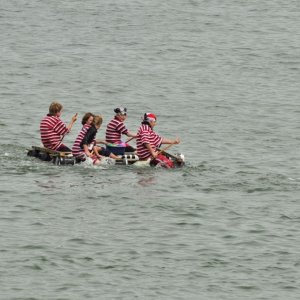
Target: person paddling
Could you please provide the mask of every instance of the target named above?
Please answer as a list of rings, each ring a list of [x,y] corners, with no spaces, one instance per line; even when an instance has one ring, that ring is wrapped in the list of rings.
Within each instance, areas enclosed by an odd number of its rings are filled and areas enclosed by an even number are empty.
[[[66,126],[60,118],[62,113],[63,107],[60,103],[56,102],[52,102],[49,107],[49,113],[41,120],[40,125],[40,132],[42,144],[47,148],[53,150],[58,151],[71,152],[71,149],[62,143],[64,136],[70,132],[73,125],[77,119],[77,113],[73,116],[70,123]]]
[[[115,115],[113,119],[108,123],[106,130],[106,142],[108,143],[106,147],[107,149],[117,155],[124,154],[124,152],[134,152],[136,148],[134,148],[127,143],[122,141],[121,138],[122,135],[126,135],[129,137],[135,138],[136,136],[137,135],[129,131],[126,127],[124,123],[127,118],[127,108],[120,107],[114,109]]]
[[[159,164],[160,165],[167,168],[174,168],[174,163],[161,152],[160,153],[159,147],[163,144],[179,144],[180,142],[179,138],[173,139],[169,139],[162,137],[156,133],[153,129],[156,124],[157,118],[155,114],[151,113],[145,113],[140,127],[138,131],[136,140],[137,146],[137,154],[140,160],[150,160],[150,164],[155,166]]]

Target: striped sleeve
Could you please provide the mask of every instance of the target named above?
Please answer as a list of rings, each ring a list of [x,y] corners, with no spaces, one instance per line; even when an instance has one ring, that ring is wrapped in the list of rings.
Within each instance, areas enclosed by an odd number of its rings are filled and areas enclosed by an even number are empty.
[[[85,124],[82,128],[77,137],[73,145],[72,149],[72,153],[74,156],[78,156],[82,154],[83,152],[83,148],[81,147],[81,143],[87,131],[91,126],[92,125]]]
[[[116,129],[119,133],[124,134],[125,134],[129,131],[128,130],[125,125],[124,123],[120,122],[116,127]]]

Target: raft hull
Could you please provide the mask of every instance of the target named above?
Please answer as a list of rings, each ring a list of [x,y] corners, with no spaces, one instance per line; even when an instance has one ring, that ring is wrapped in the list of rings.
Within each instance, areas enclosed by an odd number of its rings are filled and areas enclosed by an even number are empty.
[[[47,148],[41,147],[31,146],[33,147],[27,151],[27,156],[35,157],[43,161],[51,162],[56,165],[73,165],[81,162],[74,157],[71,152],[65,152],[55,151]],[[115,160],[115,165],[131,165],[139,161],[139,157],[134,153],[126,153]],[[163,151],[164,155],[166,155],[169,159],[173,161],[175,167],[182,167],[184,164],[184,157],[182,154],[174,155],[167,153]],[[145,165],[145,161],[144,163],[143,165]]]
[[[56,165],[73,165],[77,162],[76,161],[75,157],[73,156],[71,152],[62,152],[56,151],[42,147],[31,146],[33,147],[27,151],[27,156],[35,157],[43,161],[46,161],[51,162]]]
[[[77,159],[73,156],[71,152],[64,152],[56,151],[42,147],[31,146],[33,147],[27,151],[27,156],[35,157],[43,161],[46,161],[51,162],[56,165],[73,165],[81,162],[82,161],[77,161]],[[139,160],[138,156],[136,154],[132,153],[125,153],[124,155],[120,156],[120,158],[116,160],[115,159],[115,164],[120,165],[129,165],[134,163]]]

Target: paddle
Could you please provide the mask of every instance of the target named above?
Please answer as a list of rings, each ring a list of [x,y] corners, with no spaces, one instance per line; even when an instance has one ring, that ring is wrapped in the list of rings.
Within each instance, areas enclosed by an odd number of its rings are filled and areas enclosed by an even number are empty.
[[[124,142],[127,143],[134,139],[136,137],[132,137],[130,138],[126,141]]]
[[[175,144],[169,144],[169,145],[163,148],[164,149],[159,149],[159,152],[158,150],[157,155],[159,155],[159,154],[164,152],[172,146]]]
[[[168,149],[173,145],[175,144],[171,144],[169,145],[164,148],[160,150],[159,150],[158,154],[163,153],[165,153],[167,157],[170,157],[174,159],[178,165],[182,165],[184,162],[184,160],[180,157],[173,155],[165,151]]]
[[[163,153],[167,153],[165,151],[174,145],[175,144],[169,144],[169,145],[163,148],[164,149],[159,149],[159,151],[155,153],[157,154],[156,157],[162,153],[165,152]],[[156,158],[152,158],[150,161],[150,166],[151,164]]]

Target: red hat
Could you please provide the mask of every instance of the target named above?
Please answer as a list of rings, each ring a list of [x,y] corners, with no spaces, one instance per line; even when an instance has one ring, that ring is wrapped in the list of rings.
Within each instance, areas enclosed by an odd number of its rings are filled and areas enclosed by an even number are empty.
[[[151,113],[145,113],[144,116],[144,121],[148,121],[148,122],[152,121],[156,121],[157,118],[155,114]]]

